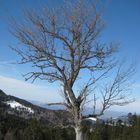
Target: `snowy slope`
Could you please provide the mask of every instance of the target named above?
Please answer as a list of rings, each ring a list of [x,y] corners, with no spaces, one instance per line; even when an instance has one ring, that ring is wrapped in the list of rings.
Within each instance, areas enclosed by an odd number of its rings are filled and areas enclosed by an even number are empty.
[[[7,101],[6,104],[10,105],[11,108],[14,108],[18,110],[22,110],[26,111],[30,113],[34,113],[34,110],[19,103],[15,101]]]

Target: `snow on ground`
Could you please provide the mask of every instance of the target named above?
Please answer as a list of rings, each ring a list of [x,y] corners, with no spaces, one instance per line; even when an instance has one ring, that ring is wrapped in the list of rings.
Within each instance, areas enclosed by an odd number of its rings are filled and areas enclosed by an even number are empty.
[[[9,106],[10,105],[11,108],[17,108],[17,110],[23,109],[31,113],[34,113],[34,111],[30,108],[23,105],[15,101],[8,101],[6,102]]]
[[[91,117],[87,118],[88,120],[97,121],[97,118]]]

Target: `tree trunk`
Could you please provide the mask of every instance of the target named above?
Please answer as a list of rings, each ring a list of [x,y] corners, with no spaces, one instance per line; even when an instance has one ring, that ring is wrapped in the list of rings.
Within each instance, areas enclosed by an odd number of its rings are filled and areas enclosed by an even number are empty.
[[[84,134],[83,134],[81,122],[82,122],[80,112],[80,108],[79,104],[76,104],[74,110],[74,114],[75,128],[76,140],[87,140],[85,139],[84,138]]]
[[[80,127],[76,127],[75,130],[76,136],[76,140],[85,140],[84,137],[83,133]]]

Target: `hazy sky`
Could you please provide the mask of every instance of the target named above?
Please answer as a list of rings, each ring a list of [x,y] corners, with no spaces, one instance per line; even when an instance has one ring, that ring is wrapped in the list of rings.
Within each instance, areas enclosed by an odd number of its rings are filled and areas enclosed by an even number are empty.
[[[31,68],[22,65],[12,64],[12,63],[18,60],[18,56],[14,52],[9,49],[8,45],[17,45],[17,40],[10,34],[8,30],[9,26],[8,24],[8,20],[11,16],[15,16],[18,20],[22,19],[21,12],[22,14],[22,9],[29,8],[37,8],[42,5],[46,4],[53,7],[57,5],[63,1],[61,0],[21,0],[0,0],[0,89],[4,90],[6,93],[14,95],[23,98],[33,100],[37,100],[45,102],[50,102],[53,100],[54,102],[60,99],[60,97],[57,93],[59,88],[57,85],[53,86],[50,84],[40,81],[35,82],[35,85],[28,82],[25,83],[22,75]],[[139,112],[140,104],[140,63],[140,59],[139,61],[140,55],[140,0],[104,0],[105,4],[105,8],[104,19],[107,25],[105,30],[101,38],[104,42],[117,41],[121,43],[121,47],[119,55],[120,58],[124,58],[128,61],[136,61],[136,73],[134,77],[135,83],[133,86],[133,94],[136,99],[136,102],[132,104],[122,108],[119,107],[115,110],[127,110],[131,109],[134,113],[135,111]]]

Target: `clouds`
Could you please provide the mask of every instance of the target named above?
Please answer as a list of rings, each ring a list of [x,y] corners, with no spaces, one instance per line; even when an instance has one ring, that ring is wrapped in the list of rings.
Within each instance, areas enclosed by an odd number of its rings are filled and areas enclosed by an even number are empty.
[[[128,112],[135,113],[135,112],[139,114],[140,114],[140,99],[139,98],[135,100],[136,101],[125,106],[115,107],[117,106],[113,107],[114,109],[114,110],[122,112]]]
[[[140,84],[134,84],[133,87],[136,88],[140,88]]]
[[[0,65],[4,65],[11,64],[15,63],[15,61],[9,60],[7,61],[0,61]]]
[[[17,68],[17,64],[16,66],[15,62],[10,60],[11,61],[0,61],[0,75],[2,75],[6,76],[6,75],[14,78],[17,77],[21,77],[22,79],[21,74],[21,73]]]
[[[7,77],[0,75],[0,89],[1,89],[7,94],[13,95],[14,96],[19,97],[23,99],[30,100],[40,101],[46,103],[54,102],[58,102],[62,101],[61,95],[59,93],[59,87],[51,85],[49,86],[38,86],[34,84],[29,83],[24,81],[15,79],[13,78]],[[113,109],[113,110],[121,112],[135,112],[140,113],[139,109],[140,107],[140,98],[136,98],[136,101],[128,105],[122,107],[116,106],[112,107],[111,110]],[[139,83],[137,87],[139,88]]]
[[[2,76],[0,74],[0,89],[1,89],[7,94],[13,95],[21,98],[31,100],[35,100],[45,102],[57,102],[61,100],[62,100],[60,95],[59,95],[57,90],[58,88],[51,87],[37,86],[33,84],[29,83],[23,81],[8,77]]]
[[[29,100],[33,100],[45,102],[57,102],[61,100],[62,100],[61,97],[58,92],[59,92],[59,87],[54,86],[54,84],[50,84],[49,86],[44,85],[44,83],[43,82],[43,86],[39,86],[41,82],[42,85],[42,81],[40,81],[39,85],[32,84],[24,81],[24,79],[21,75],[26,73],[25,71],[28,70],[28,67],[24,66],[22,67],[20,64],[20,68],[17,64],[13,64],[13,62],[12,60],[8,61],[1,61],[0,59],[0,89],[1,89],[7,94],[13,95],[21,98]],[[24,67],[24,70],[23,69]],[[21,80],[18,80],[19,79]]]

